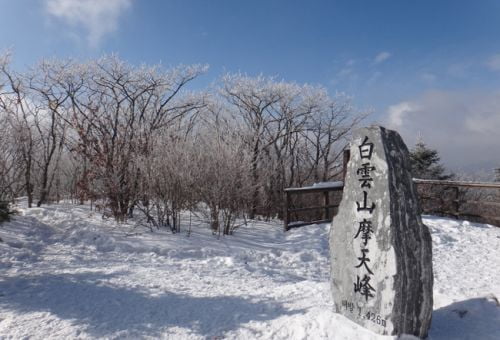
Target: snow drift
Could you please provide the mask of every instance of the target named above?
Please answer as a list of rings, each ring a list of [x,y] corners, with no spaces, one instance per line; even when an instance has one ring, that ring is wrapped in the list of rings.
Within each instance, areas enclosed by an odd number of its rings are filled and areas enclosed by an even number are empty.
[[[13,221],[0,225],[0,308],[0,337],[7,339],[90,338],[255,339],[391,339],[375,335],[334,312],[329,285],[328,240],[329,225],[311,225],[283,233],[279,222],[254,222],[237,230],[234,235],[217,239],[202,222],[194,224],[190,238],[184,232],[174,235],[166,231],[150,232],[132,223],[118,225],[91,212],[88,207],[60,204],[44,208],[20,209],[20,214]],[[496,297],[500,296],[500,229],[491,226],[428,216],[423,219],[432,232],[435,274],[433,319],[429,339],[497,339],[500,334],[500,310]]]

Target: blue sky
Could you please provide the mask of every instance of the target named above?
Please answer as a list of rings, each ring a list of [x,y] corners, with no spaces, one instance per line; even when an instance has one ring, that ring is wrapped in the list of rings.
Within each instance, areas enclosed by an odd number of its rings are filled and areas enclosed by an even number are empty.
[[[79,0],[0,0],[0,50],[9,48],[14,52],[14,68],[22,69],[43,58],[56,57],[89,58],[115,52],[128,62],[171,65],[198,63],[209,64],[210,70],[193,85],[199,88],[207,86],[225,72],[274,75],[285,80],[324,85],[331,93],[344,92],[353,97],[353,103],[360,108],[374,110],[369,122],[376,122],[398,130],[411,147],[420,136],[429,145],[439,150],[446,165],[454,169],[483,169],[487,171],[500,166],[500,152],[490,153],[500,140],[500,1],[380,1],[210,0]]]

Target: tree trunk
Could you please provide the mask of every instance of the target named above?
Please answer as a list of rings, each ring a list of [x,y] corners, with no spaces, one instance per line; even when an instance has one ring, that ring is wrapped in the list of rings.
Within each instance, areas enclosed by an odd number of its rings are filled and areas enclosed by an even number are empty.
[[[259,178],[258,173],[258,169],[259,145],[259,140],[257,139],[255,143],[252,158],[252,172],[253,188],[252,199],[251,204],[250,219],[254,219],[256,215],[257,211],[258,201],[259,189],[258,182]]]

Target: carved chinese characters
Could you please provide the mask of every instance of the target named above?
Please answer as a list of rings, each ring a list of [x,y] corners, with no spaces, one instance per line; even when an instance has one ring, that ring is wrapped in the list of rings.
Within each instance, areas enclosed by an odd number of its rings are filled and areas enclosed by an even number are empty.
[[[401,138],[396,132],[378,126],[356,130],[350,147],[351,157],[347,167],[343,196],[338,215],[333,220],[330,236],[331,270],[332,289],[336,310],[350,319],[377,333],[387,335],[410,334],[422,337],[426,336],[430,323],[432,308],[432,258],[430,234],[421,221],[418,203],[409,168],[408,151]]]
[[[370,298],[373,298],[375,290],[370,284],[371,276],[373,273],[367,264],[370,262],[369,256],[368,242],[371,238],[371,232],[373,234],[372,221],[365,218],[359,223],[358,231],[354,237],[356,239],[362,231],[362,241],[363,239],[361,250],[362,256],[357,258],[361,262],[354,268],[359,268],[364,265],[365,272],[361,280],[358,274],[354,285],[354,292],[359,294],[365,297],[366,301]],[[362,203],[356,201],[357,211],[366,211],[371,215],[375,207],[375,203],[371,202],[371,206],[368,202],[368,193],[372,186],[373,179],[369,174],[376,169],[370,162],[373,151],[373,143],[369,142],[368,136],[365,136],[363,142],[359,147],[359,154],[361,159],[366,162],[359,168],[357,170],[356,174],[362,178],[358,178],[361,183],[360,187],[362,188],[363,196]]]

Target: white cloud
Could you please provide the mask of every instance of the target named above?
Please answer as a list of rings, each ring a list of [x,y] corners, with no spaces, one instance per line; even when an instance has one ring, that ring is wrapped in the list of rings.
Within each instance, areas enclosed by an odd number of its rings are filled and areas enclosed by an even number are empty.
[[[370,77],[366,80],[366,84],[371,86],[372,85],[376,83],[383,75],[383,73],[379,71],[376,71],[372,73]]]
[[[419,134],[427,145],[438,150],[444,163],[453,169],[484,170],[489,171],[494,167],[500,166],[499,140],[500,132],[500,92],[482,93],[474,93],[458,91],[430,91],[410,101],[404,101],[389,107],[386,113],[385,121],[387,126],[400,132],[408,146],[412,147],[418,139]]]
[[[433,74],[428,72],[425,72],[421,74],[420,77],[423,81],[429,82],[433,82],[437,79],[436,75]]]
[[[335,86],[341,83],[345,83],[344,84],[348,83],[352,84],[353,83],[357,80],[358,76],[354,67],[353,67],[355,63],[355,60],[351,59],[345,63],[345,66],[338,71],[335,76],[331,81],[331,84]]]
[[[75,28],[83,29],[85,31],[87,43],[92,47],[97,47],[105,36],[114,32],[118,29],[118,21],[123,12],[130,8],[132,0],[45,0],[45,10],[50,16],[54,17]]]
[[[470,70],[473,66],[473,64],[466,62],[463,62],[459,63],[455,63],[448,66],[447,73],[452,76],[458,78],[466,78],[470,76]]]
[[[345,67],[347,68],[343,68],[337,73],[337,77],[345,77],[351,75],[353,73],[353,69],[349,67]]]
[[[378,64],[383,62],[388,59],[392,56],[392,54],[386,51],[383,51],[376,55],[376,56],[374,59],[374,64]]]
[[[500,54],[496,54],[496,55],[491,56],[488,60],[486,64],[491,70],[496,71],[500,71]]]
[[[346,62],[346,66],[353,66],[356,62],[356,60],[354,59],[350,59]]]
[[[402,127],[405,114],[415,111],[418,107],[414,103],[408,102],[403,102],[393,105],[388,108],[388,124],[394,128],[398,128]]]

